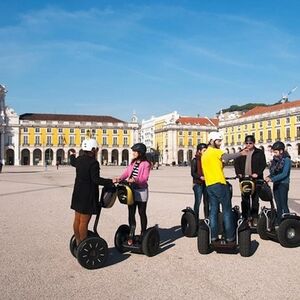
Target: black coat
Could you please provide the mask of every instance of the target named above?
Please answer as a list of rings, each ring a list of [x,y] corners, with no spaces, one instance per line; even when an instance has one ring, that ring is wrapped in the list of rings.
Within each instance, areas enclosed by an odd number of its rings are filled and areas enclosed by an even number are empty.
[[[94,158],[87,155],[80,156],[76,158],[73,154],[70,157],[70,162],[72,166],[76,167],[76,175],[74,187],[72,197],[71,208],[80,213],[85,214],[97,214],[99,207],[99,185],[112,185],[112,180],[100,177],[100,169],[99,162]]]
[[[204,176],[203,171],[202,174],[198,174],[202,172],[198,172],[198,168],[197,159],[199,159],[201,158],[197,157],[194,157],[191,162],[191,175],[193,178],[193,183],[198,184],[205,184],[205,182],[199,178],[201,177],[199,176]],[[201,160],[200,160],[200,164],[201,162]]]
[[[255,173],[257,174],[259,179],[263,179],[263,172],[267,165],[266,162],[265,154],[262,150],[255,147],[252,156],[251,164],[252,174]],[[240,156],[234,160],[234,166],[236,174],[236,175],[240,174],[245,175],[246,156]]]

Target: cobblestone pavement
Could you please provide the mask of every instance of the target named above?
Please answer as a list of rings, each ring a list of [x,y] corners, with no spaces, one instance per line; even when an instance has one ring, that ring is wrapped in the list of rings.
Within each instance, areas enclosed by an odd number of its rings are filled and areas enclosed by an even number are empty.
[[[150,181],[150,197],[148,205],[148,215],[149,225],[159,224],[161,239],[161,251],[157,256],[149,258],[143,255],[127,253],[122,255],[115,250],[113,240],[115,232],[119,225],[127,222],[127,207],[117,202],[111,209],[103,209],[100,220],[99,229],[101,235],[109,244],[109,257],[107,265],[101,269],[90,271],[82,268],[70,254],[68,246],[72,231],[73,211],[69,208],[75,173],[73,167],[60,167],[58,171],[53,166],[45,170],[40,167],[4,167],[0,176],[0,281],[1,299],[183,299],[299,299],[300,291],[299,277],[300,261],[300,248],[292,249],[283,248],[277,242],[261,240],[257,234],[252,235],[253,256],[245,259],[238,254],[221,254],[213,253],[204,256],[197,253],[196,238],[186,238],[182,236],[180,226],[181,210],[194,202],[189,167],[165,167],[152,171]],[[293,170],[289,202],[292,209],[300,215],[300,170]],[[121,174],[123,167],[103,167],[101,173],[103,177],[112,177]],[[234,190],[233,203],[239,204],[238,182],[233,182]],[[233,174],[233,170],[228,167],[225,171],[228,176]]]

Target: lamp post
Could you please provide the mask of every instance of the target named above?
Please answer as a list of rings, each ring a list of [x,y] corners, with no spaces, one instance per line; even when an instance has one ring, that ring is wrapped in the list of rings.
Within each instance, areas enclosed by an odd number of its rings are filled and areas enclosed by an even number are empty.
[[[5,96],[8,91],[7,90],[5,86],[0,84],[0,160],[1,164],[4,164],[4,141],[5,125],[6,127],[5,121],[6,123],[5,116]]]

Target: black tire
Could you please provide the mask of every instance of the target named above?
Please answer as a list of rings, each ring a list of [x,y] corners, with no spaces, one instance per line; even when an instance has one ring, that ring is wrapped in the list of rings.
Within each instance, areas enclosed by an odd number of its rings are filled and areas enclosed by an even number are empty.
[[[142,241],[142,249],[143,253],[149,257],[151,257],[155,255],[159,252],[160,238],[160,236],[157,228],[156,227],[152,227],[152,228],[147,229],[145,233],[144,234]]]
[[[247,229],[240,232],[239,231],[239,235],[238,239],[240,255],[243,257],[249,257],[251,254],[251,233],[250,229]]]
[[[209,230],[204,229],[200,227],[198,231],[198,236],[197,240],[198,250],[200,254],[208,254],[212,251],[211,250],[209,242]]]
[[[108,255],[108,246],[105,240],[99,237],[88,237],[78,245],[77,254],[77,259],[80,265],[85,268],[88,269],[97,269],[103,267],[107,259]]]
[[[265,215],[266,214],[261,213],[258,220],[257,225],[257,232],[262,240],[268,240],[269,238],[267,232],[267,219]]]
[[[278,229],[278,239],[280,243],[283,247],[291,248],[300,246],[300,220],[294,219],[286,219],[281,222],[281,223]]]
[[[197,230],[197,222],[195,214],[191,213],[193,212],[184,212],[181,219],[181,229],[184,236],[188,237],[192,237],[196,236]]]
[[[72,235],[71,239],[70,240],[69,246],[71,254],[76,258],[77,258],[77,251],[76,251],[77,249],[76,244],[75,235]],[[97,237],[98,235],[92,231],[88,230],[88,237]]]
[[[76,244],[76,242],[75,235],[72,235],[71,240],[70,238],[69,248],[71,253],[75,258],[77,257],[76,254],[76,247],[77,249]]]
[[[128,250],[125,250],[123,246],[124,242],[128,240],[129,232],[130,234],[130,229],[128,225],[121,225],[117,230],[114,239],[115,248],[121,253],[123,253],[127,251]]]

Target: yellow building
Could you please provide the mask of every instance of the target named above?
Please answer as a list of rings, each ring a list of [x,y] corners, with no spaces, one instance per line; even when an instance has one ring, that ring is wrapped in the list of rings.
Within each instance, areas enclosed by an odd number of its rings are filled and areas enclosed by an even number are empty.
[[[300,157],[300,100],[291,102],[287,102],[271,106],[258,106],[250,110],[241,116],[237,118],[229,120],[225,120],[220,119],[219,125],[224,137],[224,147],[229,152],[234,152],[240,150],[243,146],[244,140],[246,135],[251,134],[255,136],[257,146],[264,150],[269,149],[274,142],[279,140],[285,143],[293,161],[298,161]],[[271,154],[267,151],[266,155],[269,160]]]
[[[66,165],[69,161],[69,154],[70,150],[74,150],[79,154],[82,141],[87,137],[92,137],[96,139],[100,147],[98,160],[103,164],[111,164],[118,165],[122,163],[128,163],[130,146],[136,142],[138,137],[138,126],[137,122],[128,123],[110,116],[73,115],[53,114],[45,114],[25,113],[20,116],[20,165],[43,165],[47,164],[54,165],[57,163]]]
[[[197,145],[200,143],[207,143],[207,139],[209,132],[217,130],[218,123],[218,119],[213,119],[202,117],[179,117],[179,118],[166,122],[162,120],[155,123],[155,131],[156,148],[160,153],[161,163],[166,164],[180,164],[191,161],[196,150]]]

